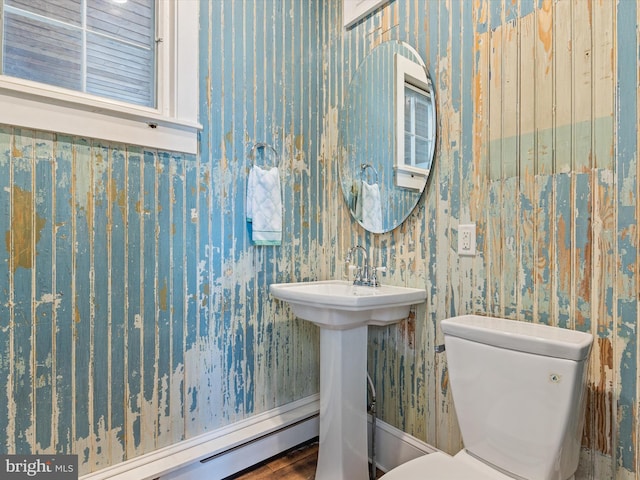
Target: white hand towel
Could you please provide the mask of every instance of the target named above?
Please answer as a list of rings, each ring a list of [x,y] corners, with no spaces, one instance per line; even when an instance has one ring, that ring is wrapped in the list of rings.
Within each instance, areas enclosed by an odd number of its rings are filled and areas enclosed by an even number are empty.
[[[247,222],[251,223],[251,236],[255,245],[280,245],[282,233],[282,207],[280,181],[278,168],[272,168],[266,171],[258,166],[253,166],[249,174],[247,193]]]
[[[369,184],[363,180],[362,182],[358,200],[360,207],[358,214],[361,213],[361,220],[363,227],[370,231],[379,233],[382,232],[382,210],[380,189],[378,184]]]

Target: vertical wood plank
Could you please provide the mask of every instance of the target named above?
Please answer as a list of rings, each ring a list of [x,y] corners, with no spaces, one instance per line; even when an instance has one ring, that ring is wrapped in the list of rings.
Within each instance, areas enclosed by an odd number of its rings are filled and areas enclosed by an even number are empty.
[[[185,343],[186,310],[185,287],[185,260],[186,256],[185,225],[188,220],[185,204],[185,195],[184,163],[190,160],[187,156],[171,155],[169,166],[171,173],[171,191],[170,212],[172,279],[170,287],[171,331],[171,388],[169,401],[171,425],[170,432],[173,442],[177,442],[185,438],[185,415],[184,406],[186,402],[185,391],[186,352]]]
[[[594,150],[599,174],[599,185],[606,185],[607,193],[605,208],[608,229],[606,259],[606,318],[614,323],[616,346],[614,353],[616,364],[615,390],[619,393],[616,416],[617,437],[614,442],[616,453],[616,477],[624,477],[629,471],[639,475],[638,420],[638,290],[636,277],[631,272],[637,273],[637,234],[632,233],[637,227],[638,211],[631,206],[633,196],[637,199],[638,137],[637,130],[638,108],[638,4],[633,2],[625,5],[604,3],[595,5],[594,18],[594,113],[596,117]],[[617,71],[608,59],[615,57],[616,28],[627,40],[618,39]]]
[[[127,353],[125,345],[127,320],[126,289],[127,277],[126,250],[127,220],[128,216],[126,166],[126,151],[121,145],[112,145],[109,150],[109,161],[110,165],[108,181],[108,201],[110,241],[109,263],[110,281],[110,296],[109,300],[110,318],[110,406],[109,464],[115,464],[125,459],[125,439],[127,412],[125,400],[126,396],[127,365],[126,361]]]
[[[141,374],[142,380],[141,411],[141,451],[145,453],[154,450],[156,441],[158,416],[158,331],[156,305],[156,294],[158,290],[157,265],[158,260],[157,253],[158,226],[157,219],[157,189],[156,162],[157,158],[155,152],[143,151],[141,172],[139,214],[141,224],[140,228],[141,242],[141,278],[140,291],[142,320],[141,325],[142,342],[141,347]]]
[[[554,229],[551,221],[553,209],[553,180],[551,176],[554,172],[553,157],[553,35],[553,3],[549,0],[543,0],[536,11],[537,35],[535,46],[536,132],[535,154],[537,159],[536,176],[536,206],[537,212],[535,225],[536,237],[536,306],[534,312],[534,321],[548,324],[552,322],[552,295],[553,287],[552,262],[554,257],[553,242]]]
[[[12,278],[9,273],[12,267],[11,246],[12,203],[11,199],[12,171],[11,166],[13,141],[11,127],[0,126],[0,167],[4,174],[0,176],[0,232],[5,232],[5,239],[4,248],[0,248],[0,265],[6,265],[7,275],[0,275],[0,393],[1,403],[6,405],[6,409],[0,416],[0,431],[4,432],[3,444],[7,445],[7,452],[11,453],[14,449],[9,447],[13,443],[15,422],[14,378],[14,367],[15,357],[14,353],[13,316],[12,299],[13,295]]]
[[[598,319],[592,315],[593,217],[593,202],[592,107],[592,49],[591,4],[572,0],[571,7],[573,22],[576,26],[572,32],[572,66],[573,84],[572,95],[575,100],[572,106],[572,122],[571,126],[574,178],[574,194],[573,192],[575,240],[573,252],[573,267],[575,274],[574,288],[575,294],[575,326],[581,330],[597,332]],[[593,476],[597,469],[594,465],[599,457],[611,454],[611,421],[602,419],[608,416],[605,412],[611,408],[606,377],[609,363],[611,341],[609,339],[595,342],[591,359],[591,370],[587,398],[587,411],[582,442],[590,447],[589,458],[589,465],[584,468]],[[604,479],[609,473],[601,472]]]
[[[502,270],[501,247],[502,211],[502,148],[501,135],[503,120],[502,99],[501,95],[503,84],[503,69],[504,29],[495,29],[490,36],[490,57],[488,66],[490,70],[489,91],[488,129],[489,137],[488,153],[489,185],[486,184],[488,199],[486,239],[487,273],[487,306],[492,315],[501,316],[502,284],[501,280]],[[489,22],[493,25],[499,25],[502,17],[502,2],[489,2]]]
[[[35,438],[32,448],[38,452],[50,451],[52,445],[52,423],[37,420],[51,418],[53,413],[53,375],[55,371],[53,360],[53,345],[55,336],[53,313],[56,298],[53,292],[53,219],[52,179],[53,163],[51,156],[53,149],[53,136],[49,134],[37,134],[34,143],[34,220],[35,250],[33,270],[35,276],[34,299],[34,316],[31,320],[35,326],[32,340],[35,348],[34,365],[35,394],[34,399],[35,408],[34,417]]]
[[[173,235],[171,221],[172,199],[171,191],[172,183],[172,173],[170,167],[170,157],[168,153],[159,151],[156,162],[156,212],[157,264],[155,302],[157,321],[157,372],[156,376],[157,404],[157,416],[156,449],[173,444],[173,439],[171,432],[173,424],[170,417],[171,409],[172,369],[172,343],[171,304],[172,274],[172,262],[171,241]]]
[[[185,411],[184,415],[187,423],[186,432],[187,437],[201,433],[198,420],[199,380],[199,369],[200,363],[197,334],[198,314],[198,298],[197,294],[198,276],[197,222],[198,218],[198,213],[196,201],[198,189],[197,180],[197,163],[194,161],[185,163],[185,236],[186,240],[185,251],[185,297],[186,301],[185,310],[185,374],[186,380],[185,389],[186,395],[184,407]],[[211,408],[220,411],[218,403],[212,402]],[[220,379],[213,374],[214,381]]]
[[[12,141],[11,165],[13,168],[11,194],[11,222],[10,249],[12,257],[10,264],[10,288],[14,290],[13,303],[13,314],[14,326],[12,330],[13,338],[13,393],[11,415],[15,418],[13,432],[14,438],[11,442],[17,454],[26,454],[31,451],[35,426],[32,421],[34,401],[32,381],[34,346],[32,342],[32,274],[34,263],[34,247],[35,239],[33,183],[33,146],[32,133],[15,129]]]
[[[502,226],[499,235],[501,239],[501,261],[500,287],[502,300],[501,315],[513,319],[518,311],[519,293],[518,285],[520,281],[521,263],[517,246],[520,242],[517,225],[520,212],[518,183],[519,165],[522,160],[519,156],[519,95],[520,90],[519,63],[521,59],[520,48],[520,26],[513,18],[518,12],[518,7],[505,1],[505,21],[502,38],[502,82],[500,96],[502,100],[501,105],[501,157],[500,161],[502,172],[500,177],[502,186],[501,197],[496,199],[501,211]]]
[[[81,472],[90,471],[89,463],[94,453],[92,441],[93,399],[91,393],[94,368],[93,357],[93,331],[92,298],[94,283],[91,261],[94,243],[92,233],[94,217],[94,199],[91,192],[93,170],[91,160],[91,145],[86,139],[75,142],[72,168],[73,174],[73,203],[74,207],[73,256],[73,316],[74,320],[73,331],[73,402],[75,411],[73,419],[75,444],[72,449],[78,453]]]
[[[142,319],[141,290],[142,281],[141,262],[141,254],[143,247],[141,236],[141,223],[140,212],[142,201],[140,193],[142,161],[140,150],[135,148],[129,148],[127,152],[126,167],[127,196],[129,205],[127,213],[127,280],[126,288],[127,310],[127,325],[125,346],[127,354],[126,361],[127,366],[126,395],[127,406],[126,425],[126,453],[128,458],[135,457],[140,450],[141,442],[141,424],[142,392],[141,388],[142,374],[142,343],[141,339]]]
[[[105,385],[110,385],[112,357],[111,316],[109,298],[109,282],[102,283],[99,277],[105,272],[109,272],[111,239],[109,233],[111,219],[109,213],[109,203],[107,193],[111,166],[109,162],[109,148],[97,142],[91,145],[91,163],[94,169],[89,194],[94,198],[94,218],[90,241],[92,245],[90,262],[93,281],[91,304],[93,323],[92,341],[93,349],[93,377],[90,381],[90,394],[93,400],[93,420],[91,428],[93,458],[89,461],[99,468],[110,465],[110,442],[108,433],[111,429],[110,407],[112,391],[109,387],[105,389]],[[102,382],[96,381],[103,378]]]
[[[73,361],[74,328],[75,323],[73,291],[74,252],[73,185],[73,160],[74,154],[73,139],[58,135],[56,139],[55,172],[55,275],[56,295],[59,299],[54,314],[56,328],[55,343],[55,395],[53,421],[56,445],[55,452],[69,454],[75,451],[74,447],[73,424],[74,408],[69,407],[74,404],[73,377],[74,366]]]
[[[468,2],[461,4],[461,34],[462,38],[460,43],[461,55],[461,74],[460,78],[461,102],[461,115],[460,135],[461,153],[460,176],[460,221],[463,222],[467,218],[476,225],[476,236],[482,224],[474,199],[474,179],[477,175],[476,164],[473,160],[474,130],[474,116],[469,113],[474,111],[475,63],[477,47],[474,43],[474,38],[477,34],[476,27],[474,23],[474,5]],[[473,305],[476,271],[481,260],[476,257],[465,265],[461,258],[460,265],[460,276],[459,313],[473,311]]]
[[[519,112],[519,160],[518,164],[519,174],[519,196],[518,203],[520,208],[518,233],[519,265],[520,273],[518,285],[519,291],[519,312],[518,317],[528,321],[533,321],[535,304],[535,274],[536,236],[535,223],[536,219],[535,194],[536,158],[535,152],[536,138],[535,134],[536,126],[535,106],[536,96],[535,82],[536,74],[535,49],[537,34],[536,18],[533,12],[523,16],[519,22],[520,34],[520,56],[519,67],[520,89],[519,97],[521,106]],[[528,8],[534,9],[534,0],[520,3],[523,14]]]
[[[472,197],[472,218],[476,218],[476,244],[478,251],[483,253],[476,256],[474,263],[474,277],[473,312],[487,311],[490,302],[487,296],[490,278],[489,272],[490,258],[487,251],[489,226],[488,219],[488,212],[485,207],[488,190],[487,186],[490,176],[489,170],[490,148],[491,143],[490,138],[489,119],[491,80],[489,72],[492,59],[489,20],[489,2],[477,0],[473,5],[474,43],[474,52],[473,75],[474,79],[473,94],[473,153],[472,158],[474,175],[470,180],[473,186]]]
[[[569,173],[573,170],[574,158],[572,137],[573,131],[573,93],[575,80],[573,76],[573,22],[558,22],[554,38],[555,99],[556,107],[554,112],[556,129],[554,144],[557,171],[556,178],[556,207],[555,222],[557,226],[556,241],[555,275],[556,291],[554,319],[557,325],[568,328],[573,314],[572,308],[573,288],[573,247],[575,210],[573,176]],[[562,2],[555,5],[555,18],[573,18],[572,2]]]

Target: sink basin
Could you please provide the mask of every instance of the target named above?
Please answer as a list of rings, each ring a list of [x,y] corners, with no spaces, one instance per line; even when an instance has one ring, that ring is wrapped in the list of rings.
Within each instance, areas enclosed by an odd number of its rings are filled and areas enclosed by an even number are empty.
[[[270,291],[273,296],[290,304],[295,315],[302,319],[310,321],[324,328],[343,330],[364,325],[385,325],[397,322],[408,316],[411,305],[422,303],[426,298],[426,290],[421,289],[383,285],[379,287],[355,286],[350,282],[336,280],[271,284]]]

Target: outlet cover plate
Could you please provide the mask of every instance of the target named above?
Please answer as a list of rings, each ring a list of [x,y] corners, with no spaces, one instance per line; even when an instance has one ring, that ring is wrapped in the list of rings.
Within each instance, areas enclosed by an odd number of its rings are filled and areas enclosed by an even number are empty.
[[[472,256],[476,255],[476,224],[460,224],[458,228],[458,255]]]

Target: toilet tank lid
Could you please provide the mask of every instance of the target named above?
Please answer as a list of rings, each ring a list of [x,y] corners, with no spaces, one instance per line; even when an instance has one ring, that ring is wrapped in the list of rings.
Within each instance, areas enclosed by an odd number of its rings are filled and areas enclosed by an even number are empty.
[[[444,334],[482,343],[503,348],[535,354],[578,361],[586,359],[589,354],[593,339],[591,334],[583,332],[550,326],[500,318],[476,315],[464,315],[442,320],[441,325]]]

